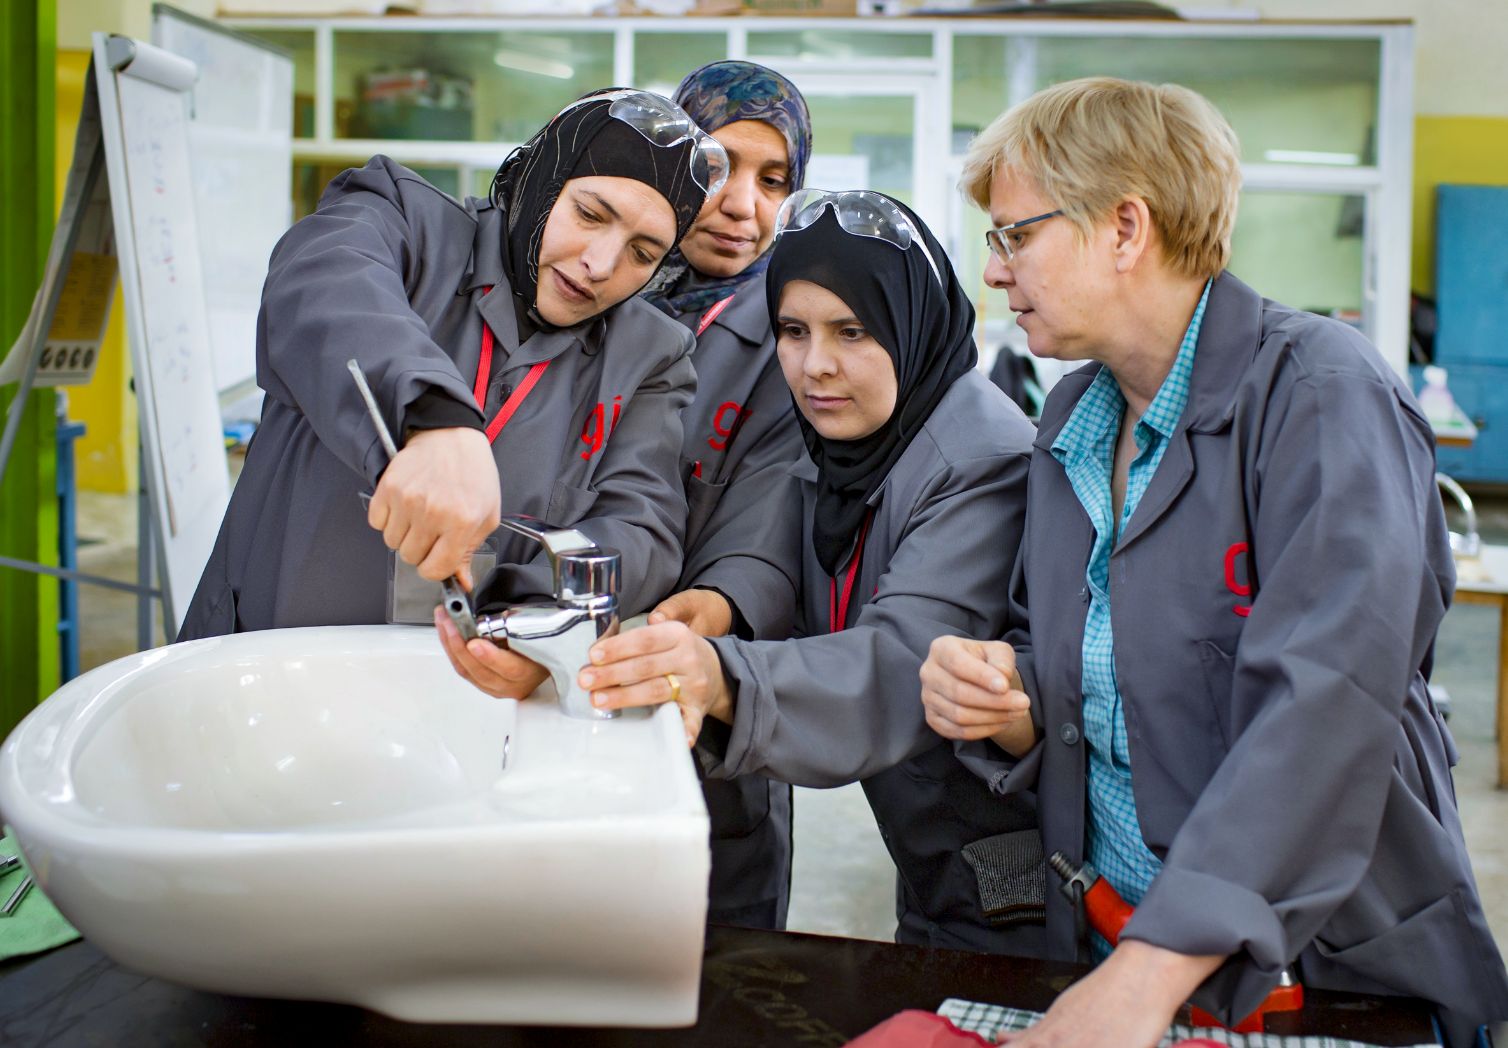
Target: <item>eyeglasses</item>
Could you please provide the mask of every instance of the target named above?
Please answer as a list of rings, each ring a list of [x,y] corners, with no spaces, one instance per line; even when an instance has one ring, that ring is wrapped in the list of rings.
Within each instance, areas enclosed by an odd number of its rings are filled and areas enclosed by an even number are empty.
[[[825,209],[831,208],[841,228],[849,234],[882,240],[904,251],[913,245],[918,247],[941,284],[942,280],[938,266],[928,250],[924,239],[904,212],[892,201],[878,193],[866,190],[832,192],[816,189],[802,189],[788,196],[776,214],[775,235],[806,228],[815,222]]]
[[[989,249],[1003,263],[1010,263],[1014,261],[1016,249],[1022,245],[1024,239],[1018,239],[1014,246],[1011,241],[1011,235],[1017,230],[1063,214],[1062,210],[1056,210],[1028,218],[986,231],[985,238]]]
[[[667,149],[688,141],[694,142],[690,163],[692,178],[708,197],[715,196],[726,180],[730,166],[726,150],[718,141],[704,131],[675,103],[652,92],[622,89],[592,95],[575,101],[561,110],[561,115],[580,105],[611,99],[608,115],[628,124],[654,145]]]

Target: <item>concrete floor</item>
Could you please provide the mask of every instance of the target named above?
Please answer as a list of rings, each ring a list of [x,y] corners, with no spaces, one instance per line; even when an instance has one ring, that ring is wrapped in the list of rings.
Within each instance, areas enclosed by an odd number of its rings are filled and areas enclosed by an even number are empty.
[[[1495,789],[1494,707],[1497,613],[1489,607],[1462,605],[1449,611],[1437,643],[1435,681],[1448,690],[1453,708],[1450,724],[1462,755],[1455,780],[1465,832],[1490,924],[1500,943],[1508,947],[1508,791]],[[860,788],[855,786],[827,791],[797,790],[795,867],[790,927],[797,930],[888,940],[894,930],[893,871]],[[135,580],[135,498],[84,493],[79,499],[80,569],[128,581]],[[81,662],[85,669],[135,651],[135,599],[128,594],[87,586],[82,595]],[[1508,496],[1478,499],[1479,525],[1485,541],[1508,544]]]

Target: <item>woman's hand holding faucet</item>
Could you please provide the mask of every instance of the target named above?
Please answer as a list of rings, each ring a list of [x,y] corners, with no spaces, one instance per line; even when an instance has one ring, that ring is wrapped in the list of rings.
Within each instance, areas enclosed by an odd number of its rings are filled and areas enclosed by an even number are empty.
[[[599,640],[590,651],[591,665],[584,667],[578,678],[581,686],[591,692],[594,706],[605,709],[658,705],[671,700],[679,704],[689,745],[694,745],[700,734],[704,719],[709,716],[731,724],[733,716],[733,697],[715,648],[681,621],[667,621]]]

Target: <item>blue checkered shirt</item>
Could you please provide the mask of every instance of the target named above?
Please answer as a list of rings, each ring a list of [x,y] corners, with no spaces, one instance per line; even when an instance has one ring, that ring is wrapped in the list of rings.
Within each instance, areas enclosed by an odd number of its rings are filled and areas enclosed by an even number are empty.
[[[1162,865],[1142,840],[1132,787],[1127,732],[1115,671],[1110,588],[1110,557],[1116,538],[1125,529],[1155,473],[1187,403],[1196,345],[1211,286],[1207,282],[1169,373],[1134,430],[1138,453],[1130,466],[1125,500],[1118,526],[1112,527],[1113,506],[1111,485],[1114,453],[1127,401],[1109,368],[1101,368],[1053,443],[1051,453],[1062,464],[1075,493],[1096,530],[1085,577],[1089,606],[1082,645],[1082,715],[1088,754],[1088,801],[1087,842],[1089,860],[1130,905],[1138,904]],[[1108,954],[1109,946],[1095,935],[1091,944],[1099,959]]]

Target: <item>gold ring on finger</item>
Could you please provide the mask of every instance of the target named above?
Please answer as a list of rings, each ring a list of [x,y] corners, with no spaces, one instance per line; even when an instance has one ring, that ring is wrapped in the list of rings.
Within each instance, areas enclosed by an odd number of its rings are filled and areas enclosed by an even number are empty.
[[[671,690],[668,702],[678,702],[681,694],[681,685],[676,675],[672,673],[665,673],[664,676],[669,683]]]

